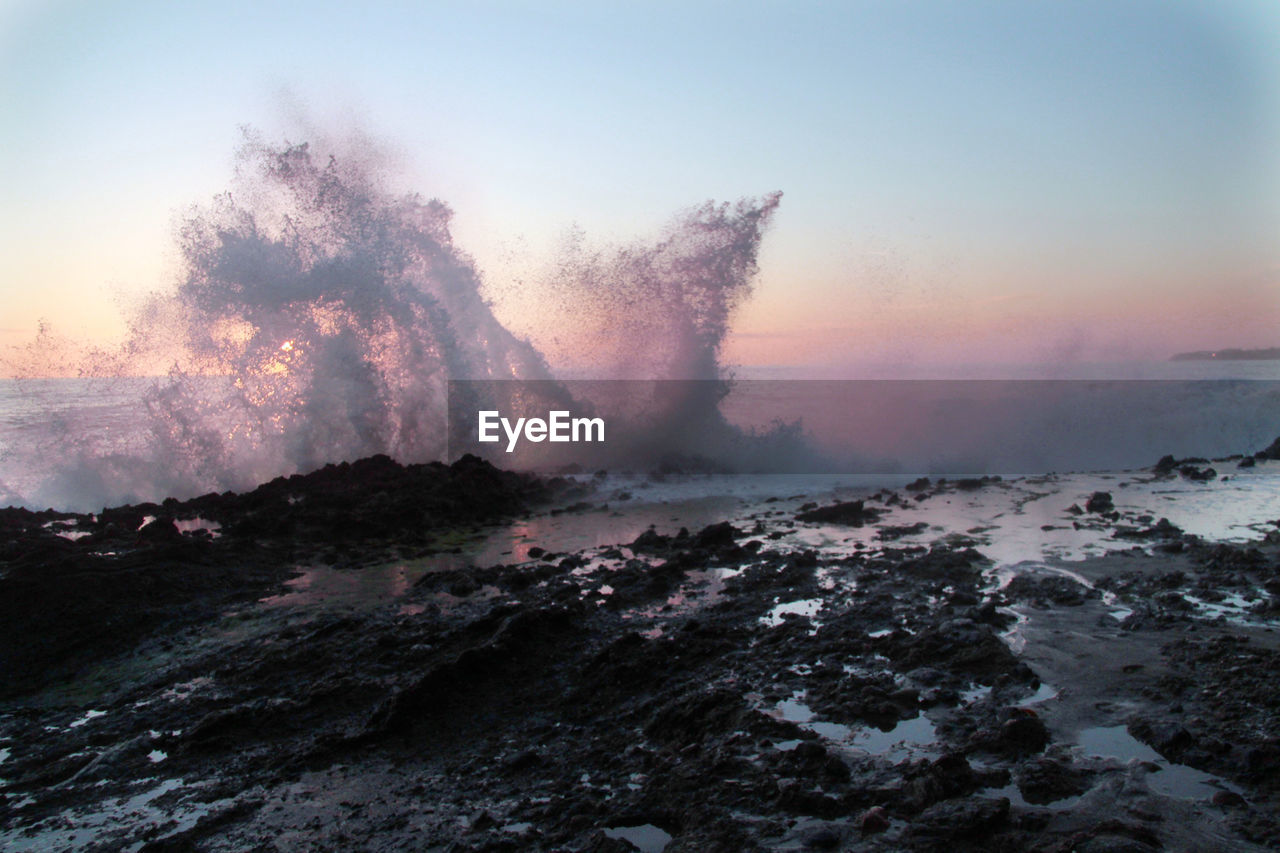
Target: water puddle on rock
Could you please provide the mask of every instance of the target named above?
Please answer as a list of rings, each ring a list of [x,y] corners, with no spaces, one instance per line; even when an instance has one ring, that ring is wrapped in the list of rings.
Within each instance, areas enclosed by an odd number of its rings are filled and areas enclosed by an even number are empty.
[[[603,490],[585,511],[541,515],[489,530],[470,547],[464,546],[468,562],[482,566],[526,562],[533,559],[528,552],[535,547],[556,554],[574,553],[629,543],[651,527],[661,534],[674,535],[682,526],[693,532],[705,526],[732,518],[742,511],[742,500],[722,494],[705,492],[702,496],[669,501],[638,500],[621,503],[608,502],[608,490]]]
[[[146,790],[132,796],[109,799],[89,809],[78,808],[65,810],[57,815],[25,827],[0,830],[0,847],[8,851],[31,851],[101,849],[137,851],[148,842],[141,840],[129,842],[146,834],[152,843],[189,829],[214,809],[227,804],[230,800],[188,804],[162,808],[154,803],[163,796],[185,787],[183,779],[165,779]],[[26,805],[25,801],[16,805],[15,809]]]
[[[673,839],[670,834],[658,827],[651,824],[632,826],[615,827],[604,830],[606,837],[627,842],[643,853],[661,853]]]
[[[1209,799],[1216,793],[1224,790],[1242,794],[1241,788],[1203,771],[1168,761],[1151,747],[1133,737],[1124,726],[1087,728],[1077,736],[1077,744],[1085,755],[1117,759],[1124,762],[1137,761],[1156,765],[1159,769],[1146,775],[1146,782],[1153,791],[1169,797],[1185,799]]]
[[[390,563],[386,565],[351,569],[340,569],[324,566],[298,567],[299,574],[285,582],[286,592],[260,599],[259,604],[269,607],[294,607],[319,606],[361,608],[380,605],[404,595],[413,587],[414,583],[429,571],[430,567],[421,563]]]
[[[869,500],[868,505],[885,512],[879,521],[859,528],[834,525],[799,525],[788,539],[793,547],[810,547],[827,556],[847,553],[852,546],[876,548],[881,527],[920,527],[893,540],[894,546],[929,546],[967,538],[1000,568],[1047,560],[1078,561],[1116,550],[1127,550],[1138,543],[1114,537],[1117,523],[1093,513],[1073,514],[1071,507],[1083,507],[1096,490],[1111,493],[1121,525],[1143,527],[1140,517],[1165,518],[1188,533],[1214,540],[1233,542],[1253,541],[1274,528],[1272,507],[1280,503],[1280,477],[1265,469],[1233,469],[1230,482],[1198,483],[1181,478],[1152,480],[1148,471],[1118,472],[1114,474],[1076,474],[1002,481],[971,492],[943,490],[912,506],[884,506]]]
[[[1016,782],[1011,782],[1004,787],[983,789],[977,792],[977,796],[989,799],[1009,798],[1011,806],[1018,808],[1045,808],[1057,811],[1074,809],[1083,798],[1078,795],[1070,795],[1045,801],[1032,802],[1027,800]]]
[[[1057,698],[1059,694],[1058,689],[1046,683],[1042,682],[1028,697],[1008,704],[1014,707],[1025,708],[1033,705],[1037,705]],[[975,684],[960,693],[961,704],[970,704],[987,699],[993,693],[993,686],[987,685]]]
[[[924,753],[933,753],[938,739],[935,726],[929,718],[923,715],[910,719],[901,721],[886,731],[870,727],[861,729],[856,732],[850,746],[873,755],[883,756],[893,763]]]
[[[824,599],[805,599],[777,604],[760,620],[763,624],[769,627],[777,627],[786,621],[785,617],[790,614],[811,620],[824,605]]]
[[[853,728],[842,724],[815,720],[815,713],[796,696],[779,703],[771,714],[785,721],[792,722],[829,740],[842,743],[851,739],[853,735]]]
[[[1183,593],[1182,597],[1192,604],[1198,617],[1212,621],[1220,618],[1231,623],[1241,625],[1253,625],[1260,621],[1275,621],[1273,620],[1261,620],[1252,612],[1252,608],[1264,599],[1260,591],[1253,594],[1257,597],[1247,598],[1238,592],[1226,593],[1220,601],[1208,601],[1189,593]]]
[[[100,710],[91,710],[86,711],[85,715],[77,719],[69,724],[68,728],[78,728],[85,725],[91,721],[99,717],[105,716],[108,712]]]
[[[882,757],[893,763],[917,756],[935,754],[938,740],[935,724],[924,715],[900,721],[886,730],[870,726],[854,727],[838,723],[816,720],[814,712],[797,696],[778,702],[771,715],[788,722],[792,722],[841,748],[850,749]],[[784,751],[794,749],[801,741],[780,741],[775,748]]]
[[[688,570],[684,583],[659,604],[630,608],[620,613],[622,620],[667,620],[688,615],[698,610],[715,604],[723,598],[726,580],[741,572],[737,569],[710,568],[703,570]],[[662,635],[662,626],[658,624],[642,632],[646,636],[655,637]],[[598,590],[605,595],[613,594],[612,587],[603,584]],[[590,590],[584,590],[584,594],[590,594]]]
[[[1041,683],[1032,694],[1031,696],[1014,704],[1017,707],[1026,707],[1032,705],[1040,704],[1056,698],[1059,694],[1057,688],[1045,683]]]

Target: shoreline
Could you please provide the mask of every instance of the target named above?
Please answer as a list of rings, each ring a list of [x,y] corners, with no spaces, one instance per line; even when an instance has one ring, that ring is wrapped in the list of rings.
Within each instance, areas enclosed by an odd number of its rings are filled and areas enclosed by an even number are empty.
[[[1244,488],[1273,488],[1280,464],[1263,455],[1250,470],[1185,461],[1114,475],[916,484],[914,489],[725,498],[700,508],[623,497],[615,484],[536,479],[470,463],[464,469],[364,461],[266,485],[253,493],[155,505],[160,514],[204,519],[187,530],[138,506],[55,532],[42,514],[6,509],[5,585],[52,573],[42,598],[16,599],[2,646],[11,680],[0,703],[0,837],[9,849],[73,849],[95,843],[140,850],[228,850],[274,844],[375,849],[545,850],[1264,849],[1280,844],[1280,697],[1270,682],[1280,657],[1280,519],[1262,518],[1224,544],[1190,533],[1151,509],[1189,507],[1187,524]],[[39,633],[70,614],[37,610],[90,593],[106,597],[96,645]],[[86,553],[110,553],[108,579],[84,587]],[[843,521],[803,521],[816,507]]]

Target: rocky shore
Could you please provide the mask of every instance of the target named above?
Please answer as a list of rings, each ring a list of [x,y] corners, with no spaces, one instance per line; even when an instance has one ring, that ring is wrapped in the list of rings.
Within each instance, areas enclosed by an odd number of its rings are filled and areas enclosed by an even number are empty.
[[[1210,496],[1245,475],[1270,484],[1280,477],[1279,443],[1251,458],[1174,460],[1085,492],[1072,480],[926,482],[864,495],[777,495],[740,501],[717,522],[681,528],[682,512],[622,540],[562,550],[535,522],[588,531],[616,530],[639,499],[602,478],[542,479],[499,471],[478,460],[407,468],[379,457],[270,483],[250,493],[107,510],[95,516],[0,510],[0,847],[16,850],[379,850],[590,851],[897,850],[1070,851],[1244,850],[1280,848],[1280,511],[1251,541],[1211,542],[1124,498],[1137,483],[1152,500],[1178,485]],[[1104,544],[1084,559],[1001,560],[1002,529],[1033,500],[1054,505],[1041,536],[1079,535]],[[475,559],[494,538],[513,544],[506,562]],[[958,524],[971,511],[997,520]]]

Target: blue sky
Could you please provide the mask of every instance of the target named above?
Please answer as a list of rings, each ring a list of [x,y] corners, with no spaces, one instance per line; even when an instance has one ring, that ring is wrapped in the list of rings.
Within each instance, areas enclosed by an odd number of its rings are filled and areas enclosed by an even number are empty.
[[[0,273],[0,346],[28,339],[42,316],[69,335],[104,340],[120,331],[117,303],[172,280],[174,216],[227,187],[242,124],[299,142],[310,124],[337,134],[354,125],[384,141],[397,155],[393,182],[448,201],[457,211],[457,238],[496,284],[547,262],[564,231],[575,223],[600,241],[651,235],[674,211],[707,200],[784,191],[783,207],[766,244],[755,298],[743,308],[729,354],[743,363],[851,363],[912,357],[1028,360],[1069,355],[1160,357],[1180,348],[1275,345],[1280,321],[1280,5],[1259,2],[489,3],[251,4],[247,3],[55,2],[0,5]],[[520,327],[519,293],[505,309]]]

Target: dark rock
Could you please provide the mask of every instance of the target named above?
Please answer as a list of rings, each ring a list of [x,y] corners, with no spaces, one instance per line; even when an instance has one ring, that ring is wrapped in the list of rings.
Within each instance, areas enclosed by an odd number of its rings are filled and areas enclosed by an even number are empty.
[[[785,779],[779,786],[777,807],[792,814],[805,815],[830,819],[841,817],[849,813],[849,806],[837,798]]]
[[[1071,847],[1072,853],[1155,853],[1162,848],[1131,838],[1117,835],[1101,834],[1085,840]]]
[[[806,829],[800,833],[799,839],[805,849],[820,850],[833,850],[839,847],[843,840],[843,835],[836,828],[829,825],[821,825]]]
[[[795,776],[826,783],[847,781],[850,777],[850,769],[840,758],[815,741],[803,741],[792,750],[784,755],[782,766]]]
[[[902,799],[901,807],[908,811],[919,811],[937,802],[967,795],[985,787],[993,781],[987,774],[976,772],[964,756],[956,753],[948,753],[931,762],[921,763],[906,771],[901,793]],[[1007,782],[1007,775],[1000,771],[994,771]]]
[[[1101,514],[1110,512],[1114,510],[1114,506],[1112,496],[1109,492],[1098,491],[1093,493],[1086,503],[1086,512]]]
[[[991,683],[1000,676],[1010,675],[1030,681],[1033,676],[1019,661],[989,625],[979,624],[967,619],[955,619],[924,630],[917,635],[900,638],[895,634],[886,652],[900,667],[910,669],[926,666],[945,669],[955,675],[963,675],[985,683]]]
[[[1196,744],[1196,739],[1187,729],[1176,722],[1140,719],[1127,726],[1129,734],[1150,746],[1170,761],[1176,761]]]
[[[862,835],[870,835],[883,832],[889,828],[890,822],[888,814],[882,806],[874,806],[863,813],[859,819],[859,827]]]
[[[1062,575],[1040,576],[1029,574],[1022,574],[1013,578],[1003,591],[1006,597],[1014,601],[1030,601],[1043,606],[1047,603],[1069,606],[1081,606],[1088,598],[1097,598],[1101,595],[1095,590],[1091,590],[1073,579]]]
[[[989,834],[1004,825],[1008,820],[1010,805],[1008,798],[993,800],[972,798],[964,800],[954,800],[937,803],[916,816],[910,827],[910,833],[913,837],[935,841],[973,839]]]
[[[1254,454],[1257,459],[1272,460],[1280,461],[1280,437],[1277,437],[1267,448]]]
[[[577,514],[584,513],[593,509],[593,505],[589,502],[585,501],[577,501],[566,506],[554,508],[549,512],[553,516],[557,516],[567,514]]]
[[[1008,718],[998,725],[981,730],[973,735],[970,742],[970,748],[1008,756],[1024,756],[1040,752],[1049,744],[1049,733],[1044,723],[1034,712],[1027,709],[1011,708],[1006,711]]]
[[[176,841],[161,837],[186,813],[186,793],[157,800],[154,825],[94,840],[100,844],[180,849],[265,846],[278,825],[320,850],[360,847],[502,850],[632,850],[602,828],[652,825],[675,837],[669,849],[730,853],[756,849],[1058,850],[1152,849],[1150,838],[1098,820],[1113,813],[1144,822],[1154,807],[1128,793],[1112,813],[1109,787],[1072,809],[1018,808],[985,797],[1009,782],[1010,767],[1027,802],[1048,805],[1085,791],[1098,773],[1072,765],[1038,717],[1009,706],[1038,681],[1001,638],[1003,595],[988,593],[982,554],[972,549],[876,546],[834,555],[761,549],[715,589],[688,574],[747,547],[728,523],[665,537],[651,530],[637,538],[666,560],[625,559],[620,549],[549,555],[530,549],[531,562],[433,571],[389,607],[299,611],[261,606],[243,623],[244,603],[275,591],[284,573],[322,553],[354,565],[407,560],[469,538],[469,529],[440,530],[440,542],[417,538],[419,516],[395,494],[401,466],[377,460],[328,473],[335,494],[294,492],[299,482],[285,477],[250,514],[255,536],[234,532],[201,544],[184,535],[109,563],[96,563],[87,547],[39,530],[47,519],[0,512],[0,550],[12,523],[22,545],[40,549],[30,568],[0,551],[0,612],[11,581],[33,582],[51,566],[71,613],[106,595],[116,616],[155,596],[160,619],[192,599],[203,603],[179,633],[142,607],[145,669],[92,702],[108,713],[69,730],[86,708],[11,704],[2,719],[4,741],[25,745],[3,767],[12,783],[0,811],[33,792],[17,831],[94,801],[135,796],[151,768],[147,751],[166,751],[165,775],[195,780],[210,808],[244,791],[267,792],[266,824],[242,811],[226,833],[203,821]],[[1183,751],[1184,762],[1245,785],[1257,809],[1220,796],[1221,814],[1200,803],[1194,831],[1211,824],[1228,841],[1272,842],[1264,826],[1255,838],[1240,828],[1277,787],[1280,747],[1267,724],[1280,707],[1274,688],[1275,645],[1258,630],[1248,643],[1218,641],[1229,626],[1188,633],[1189,621],[1149,603],[1158,596],[1230,594],[1280,579],[1271,545],[1213,549],[1189,537],[1187,558],[1132,560],[1135,571],[1098,584],[1144,606],[1169,633],[1098,641],[1151,643],[1149,657],[1117,659],[1088,677],[1147,700],[1196,736],[1148,734]],[[819,720],[889,728],[931,706],[938,758],[873,756],[835,747],[773,711],[798,690]],[[172,507],[123,510],[96,530],[94,550],[133,549],[142,515],[191,518],[177,502]],[[778,602],[821,596],[822,619],[765,627],[759,618]],[[1065,603],[1091,594],[1072,581],[1034,578],[1005,593]],[[386,490],[360,498],[347,526],[336,498],[340,485]],[[757,541],[792,522],[775,508],[753,535]],[[585,577],[566,575],[587,553],[608,566]],[[483,588],[504,593],[452,601],[435,593]],[[1120,665],[1135,658],[1148,668],[1116,685]],[[201,497],[214,515],[242,497]],[[453,475],[442,465],[435,474],[487,482],[484,468]],[[958,691],[989,684],[990,693],[962,703]],[[300,501],[276,519],[277,497],[291,494]],[[119,744],[129,745],[91,770],[87,765]],[[294,783],[315,771],[315,794]],[[841,582],[831,596],[818,581],[828,576]],[[129,619],[94,623],[134,631]],[[42,640],[12,631],[12,645]],[[692,606],[665,600],[677,588]],[[75,785],[52,786],[84,771]]]
[[[480,587],[474,577],[464,573],[458,573],[453,581],[448,585],[448,591],[450,594],[461,598],[469,596],[479,591]]]
[[[905,674],[907,678],[917,683],[927,686],[933,686],[942,682],[947,679],[947,674],[940,670],[929,666],[922,666],[911,670]]]
[[[735,543],[735,537],[745,535],[726,521],[707,526],[694,536],[694,547],[700,549],[717,550],[734,547]]]
[[[909,525],[896,526],[888,525],[881,527],[877,532],[877,537],[883,541],[895,541],[905,536],[918,534],[923,532],[928,529],[928,524],[922,521]]]
[[[151,521],[139,529],[137,537],[140,543],[156,543],[182,541],[182,535],[173,520],[169,518],[162,518]]]
[[[1165,610],[1187,613],[1194,609],[1193,604],[1180,594],[1174,591],[1159,592],[1154,598],[1153,601]]]
[[[934,548],[923,555],[903,561],[899,568],[900,572],[917,577],[955,582],[975,582],[982,574],[977,565],[987,561],[981,554],[970,548],[955,550],[944,548]]]
[[[542,756],[535,750],[531,749],[527,749],[508,760],[505,765],[507,769],[514,771],[519,771],[529,769],[543,764]]]
[[[1061,849],[1094,853],[1154,853],[1163,847],[1158,836],[1149,828],[1112,819],[1106,820],[1091,828],[1066,839]]]
[[[583,853],[635,853],[639,849],[629,842],[622,839],[610,837],[602,830],[598,830],[590,836],[586,845],[582,849]]]
[[[1162,517],[1157,523],[1147,528],[1119,528],[1115,533],[1116,538],[1121,538],[1134,540],[1173,539],[1182,535],[1184,531],[1166,518]]]
[[[705,737],[720,732],[731,731],[749,711],[740,695],[725,689],[719,689],[676,699],[659,709],[644,730],[649,737],[666,743],[681,746],[702,741]]]
[[[1017,715],[1002,724],[998,744],[1006,751],[1021,754],[1041,752],[1049,742],[1049,733],[1043,721],[1037,715],[1028,712]]]
[[[1092,774],[1067,763],[1041,756],[1024,763],[1016,770],[1015,777],[1019,790],[1028,803],[1044,805],[1073,796],[1081,795],[1088,789]]]
[[[629,546],[634,553],[662,553],[670,548],[671,538],[658,533],[651,527],[639,535]]]
[[[796,520],[807,522],[840,524],[859,527],[879,520],[881,514],[879,510],[865,507],[862,500],[838,503],[801,512],[796,516]]]
[[[1225,808],[1242,808],[1247,806],[1247,801],[1240,795],[1232,791],[1226,790],[1221,790],[1214,793],[1211,799],[1213,805]]]

